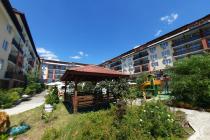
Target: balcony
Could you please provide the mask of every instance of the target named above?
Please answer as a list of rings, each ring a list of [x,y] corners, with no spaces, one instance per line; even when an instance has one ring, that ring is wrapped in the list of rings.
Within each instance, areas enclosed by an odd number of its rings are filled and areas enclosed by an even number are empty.
[[[195,45],[188,48],[184,48],[186,47],[179,48],[175,50],[174,49],[174,54],[172,55],[176,56],[183,55],[183,54],[192,53],[203,49],[201,45]]]
[[[133,60],[135,60],[143,57],[148,56],[148,52],[146,51],[142,52],[138,52],[140,53],[134,55]]]
[[[5,78],[14,79],[22,81],[26,80],[25,79],[25,77],[22,72],[17,72],[7,71],[5,74]]]
[[[147,71],[149,71],[149,69],[148,65],[144,65],[143,67],[142,65],[142,72]]]
[[[34,59],[30,58],[29,60],[28,58],[28,64],[32,67],[34,67]]]
[[[113,63],[109,66],[111,67],[114,67],[122,64],[121,61],[118,61]]]
[[[210,34],[210,29],[206,29],[208,30],[204,30],[203,33],[204,37],[209,36]]]
[[[139,60],[138,60],[134,62],[134,66],[142,65],[145,64],[149,63],[149,60],[147,59],[141,59]]]
[[[177,39],[172,41],[172,47],[174,47],[182,45],[186,43],[187,43],[197,40],[201,38],[200,34],[196,33],[196,34],[189,35],[187,36],[182,37],[184,38]]]
[[[122,70],[122,67],[120,66],[118,66],[113,69],[116,70],[119,71],[117,70]]]
[[[135,67],[134,73],[138,73],[142,71],[141,70],[140,67]]]
[[[13,39],[12,42],[13,45],[17,48],[20,53],[21,51],[21,54],[23,54],[23,50],[22,49],[15,39]]]
[[[208,46],[210,49],[210,38],[208,41]]]
[[[8,60],[15,64],[17,63],[17,56],[10,54]]]

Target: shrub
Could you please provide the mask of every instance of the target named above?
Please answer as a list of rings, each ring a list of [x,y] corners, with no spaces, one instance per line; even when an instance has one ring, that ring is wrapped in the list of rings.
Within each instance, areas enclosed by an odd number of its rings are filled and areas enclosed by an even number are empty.
[[[45,99],[46,104],[51,104],[51,105],[60,103],[59,102],[58,91],[57,87],[55,87],[51,90],[53,91],[49,91],[51,92],[46,96],[46,101]]]
[[[8,91],[9,92],[16,92],[20,95],[22,95],[24,91],[24,88],[18,87],[20,88],[13,88]]]
[[[198,56],[193,56],[190,58],[186,58],[178,61],[174,63],[174,67],[169,70],[169,73],[172,79],[171,85],[170,86],[172,89],[172,94],[175,98],[176,101],[183,101],[183,102],[191,104],[193,106],[197,106],[201,107],[206,108],[210,107],[210,59],[210,55],[196,55]]]
[[[127,107],[125,112],[125,108],[124,104],[119,107],[114,107],[108,111],[104,111],[92,112],[80,115],[78,118],[57,131],[58,136],[57,139],[85,139],[90,140],[95,139],[106,140],[104,139],[110,140],[114,139],[119,140],[128,140],[139,139],[143,140],[156,139],[169,139],[182,138],[184,130],[183,129],[173,113],[169,111],[166,106],[159,102],[155,103],[156,102],[151,102],[139,107],[137,106],[131,108]],[[55,130],[45,131],[44,137],[48,136],[49,138],[54,137]]]
[[[36,89],[32,88],[34,87],[30,85],[28,86],[27,86],[24,92],[25,94],[30,95],[34,94],[36,91]]]
[[[12,91],[8,90],[0,90],[0,103],[3,108],[8,108],[10,107],[17,102],[20,98],[20,96],[18,92],[16,91],[14,91],[10,90]]]
[[[56,119],[57,117],[51,112],[47,112],[43,111],[41,117],[42,121],[43,119],[45,123],[47,123],[52,121]]]
[[[180,137],[182,136],[184,131],[180,124],[176,120],[174,114],[168,110],[166,106],[159,102],[155,103],[151,102],[144,105],[135,109],[130,109],[125,117],[121,125],[122,126],[122,130],[120,133],[121,136],[128,137],[132,135],[128,134],[126,134],[132,130],[132,129],[135,130],[147,138],[156,138],[154,139],[161,138],[172,137],[177,136],[175,137]],[[133,136],[131,137],[135,137],[137,136]],[[136,135],[138,136],[137,132]],[[134,133],[133,131],[132,134]]]

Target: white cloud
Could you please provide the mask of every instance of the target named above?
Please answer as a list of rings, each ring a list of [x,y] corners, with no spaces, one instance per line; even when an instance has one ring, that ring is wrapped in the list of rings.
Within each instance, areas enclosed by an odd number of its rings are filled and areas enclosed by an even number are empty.
[[[77,55],[75,56],[70,57],[70,58],[75,59],[81,59],[82,57]]]
[[[155,36],[156,37],[160,35],[163,31],[160,29],[155,33],[154,37]]]
[[[79,55],[83,56],[84,54],[84,52],[82,51],[77,52],[79,53]]]
[[[52,52],[47,50],[44,48],[37,48],[37,52],[39,53],[40,57],[43,57],[44,59],[53,60],[59,60],[57,55],[56,55]]]
[[[172,13],[169,15],[167,15],[160,18],[160,20],[167,23],[167,24],[171,24],[176,20],[178,19],[179,15],[176,13]]]
[[[78,55],[72,56],[69,57],[72,59],[82,59],[83,57],[87,57],[89,55],[83,52],[84,51],[80,51],[79,50]]]

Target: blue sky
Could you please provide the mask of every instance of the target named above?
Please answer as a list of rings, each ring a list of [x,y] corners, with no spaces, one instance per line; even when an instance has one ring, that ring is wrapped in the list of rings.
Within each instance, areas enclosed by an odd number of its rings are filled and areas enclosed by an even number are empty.
[[[138,45],[142,44],[181,26],[200,18],[210,13],[210,0],[11,0],[12,5],[19,10],[24,12],[26,16],[38,51],[40,55],[50,59],[57,59],[65,61],[69,61],[96,64],[102,63],[104,61],[112,58],[133,48]]]

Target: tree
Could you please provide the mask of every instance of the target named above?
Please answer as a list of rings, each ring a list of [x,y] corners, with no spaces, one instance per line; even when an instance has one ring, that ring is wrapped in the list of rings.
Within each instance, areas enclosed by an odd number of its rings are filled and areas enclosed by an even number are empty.
[[[172,79],[170,86],[172,89],[172,94],[175,98],[176,101],[182,101],[190,104],[194,106],[205,107],[210,107],[210,55],[204,54],[206,55],[198,55],[187,58],[182,59],[174,63],[174,67],[173,67],[169,69],[169,73]]]

